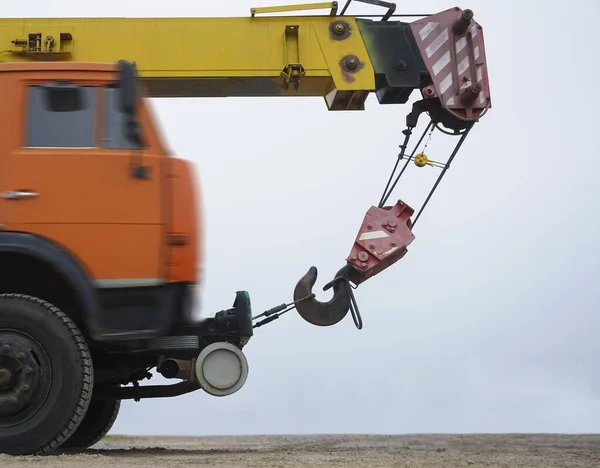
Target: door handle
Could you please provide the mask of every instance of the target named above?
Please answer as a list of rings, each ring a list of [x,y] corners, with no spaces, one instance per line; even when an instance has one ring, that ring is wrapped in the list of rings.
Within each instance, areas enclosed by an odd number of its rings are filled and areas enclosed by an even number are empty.
[[[39,196],[39,194],[35,192],[25,191],[7,191],[2,193],[2,198],[9,200],[28,198],[34,198]]]

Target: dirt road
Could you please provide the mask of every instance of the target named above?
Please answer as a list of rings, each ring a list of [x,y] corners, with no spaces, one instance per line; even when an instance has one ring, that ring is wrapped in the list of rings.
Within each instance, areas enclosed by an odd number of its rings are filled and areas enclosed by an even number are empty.
[[[435,468],[466,467],[545,467],[600,467],[600,435],[579,436],[555,435],[475,435],[447,436],[427,435],[395,436],[317,435],[309,436],[204,437],[194,438],[141,437],[137,438],[110,436],[85,453],[55,455],[43,457],[11,457],[0,454],[0,468],[34,467],[86,468],[169,467],[197,466],[225,468],[236,467],[317,467],[370,468],[393,467]]]

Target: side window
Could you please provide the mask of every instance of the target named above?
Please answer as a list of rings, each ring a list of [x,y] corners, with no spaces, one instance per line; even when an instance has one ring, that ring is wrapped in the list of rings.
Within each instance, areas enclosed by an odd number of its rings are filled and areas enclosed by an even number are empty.
[[[49,83],[45,85],[27,87],[28,110],[25,143],[26,147],[48,148],[57,147],[95,147],[94,128],[94,88],[60,83]]]
[[[109,87],[104,90],[107,96],[106,105],[106,131],[104,147],[112,149],[142,149],[142,147],[134,141],[127,137],[126,116],[119,108],[119,96],[120,88]]]

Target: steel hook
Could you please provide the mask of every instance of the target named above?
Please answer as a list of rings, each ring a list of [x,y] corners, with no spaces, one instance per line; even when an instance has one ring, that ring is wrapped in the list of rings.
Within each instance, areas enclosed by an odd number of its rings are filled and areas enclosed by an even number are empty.
[[[296,308],[301,317],[311,324],[319,326],[331,326],[341,321],[347,314],[351,306],[351,299],[347,292],[345,284],[341,281],[335,281],[324,288],[325,290],[332,286],[334,293],[331,300],[327,302],[321,302],[314,298],[304,300],[300,300],[313,294],[312,289],[316,281],[318,273],[317,268],[313,266],[308,271],[298,282],[294,291],[294,300],[301,301],[296,304]],[[336,278],[341,277],[347,277],[349,267],[345,266],[336,273]]]

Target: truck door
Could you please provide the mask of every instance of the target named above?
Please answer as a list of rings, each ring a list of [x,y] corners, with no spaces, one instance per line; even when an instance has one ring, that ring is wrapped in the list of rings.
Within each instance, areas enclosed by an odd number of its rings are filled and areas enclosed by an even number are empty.
[[[140,286],[156,284],[161,276],[161,251],[163,223],[161,217],[161,154],[152,138],[146,138],[143,148],[134,147],[126,138],[117,101],[117,89],[110,86],[95,85],[74,82],[62,83],[58,76],[20,83],[20,109],[24,110],[12,149],[7,156],[5,172],[0,180],[6,209],[6,229],[29,232],[50,239],[70,252],[84,264],[98,287]],[[142,180],[131,177],[132,164],[138,161],[149,168],[149,178]],[[148,116],[142,105],[141,112],[142,133],[152,134]]]

